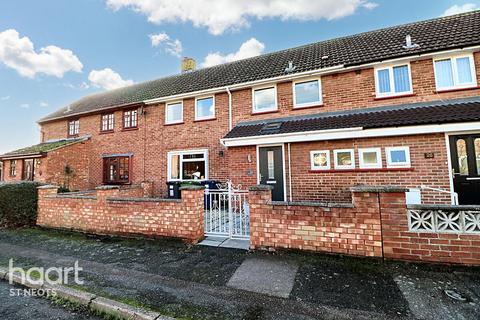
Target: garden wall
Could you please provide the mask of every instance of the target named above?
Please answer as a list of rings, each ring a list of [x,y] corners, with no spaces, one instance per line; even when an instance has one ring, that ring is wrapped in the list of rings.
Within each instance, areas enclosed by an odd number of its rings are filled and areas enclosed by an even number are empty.
[[[171,237],[180,238],[189,242],[195,243],[204,237],[204,189],[197,187],[186,187],[182,192],[182,200],[122,196],[122,191],[117,187],[98,187],[93,194],[87,195],[65,194],[57,194],[57,186],[43,186],[38,189],[39,200],[37,225],[45,227],[59,228],[99,234],[127,236],[140,235],[150,237]]]

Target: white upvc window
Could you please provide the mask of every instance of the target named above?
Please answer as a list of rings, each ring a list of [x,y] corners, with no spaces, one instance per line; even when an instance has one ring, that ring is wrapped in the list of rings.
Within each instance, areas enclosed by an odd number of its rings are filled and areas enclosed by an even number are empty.
[[[80,121],[77,119],[75,120],[70,120],[68,123],[68,135],[71,136],[75,136],[79,134],[80,125]]]
[[[293,94],[294,108],[301,108],[322,105],[322,96],[321,83],[320,79],[311,79],[307,80],[306,79],[293,82]]]
[[[358,152],[359,154],[359,167],[362,168],[366,169],[371,168],[382,168],[381,148],[360,148]]]
[[[330,168],[330,151],[328,150],[322,150],[318,151],[310,151],[311,170],[329,170]]]
[[[474,61],[472,53],[467,55],[459,55],[434,59],[434,69],[436,85],[437,90],[449,90],[453,89],[474,87],[477,86],[477,82]]]
[[[195,120],[202,120],[211,119],[215,118],[215,98],[214,96],[210,96],[208,97],[196,98],[195,101]]]
[[[276,85],[272,85],[274,86],[270,86],[259,88],[252,88],[252,101],[253,113],[259,113],[271,111],[275,111],[278,109],[277,102],[277,92]]]
[[[354,150],[352,149],[341,149],[339,150],[334,150],[334,168],[337,169],[354,169],[355,167],[355,163]]]
[[[182,123],[183,121],[183,101],[179,101],[181,102],[177,102],[167,103],[165,108],[165,123],[168,124]]]
[[[168,181],[181,181],[208,180],[208,150],[203,149],[201,150],[173,151],[168,153]]]
[[[409,147],[407,146],[402,146],[400,147],[389,147],[385,148],[387,164],[387,167],[393,168],[404,167],[402,168],[407,168],[411,166],[410,153]]]
[[[392,65],[380,67],[375,68],[375,75],[376,97],[384,97],[400,95],[411,94],[413,93],[411,77],[410,63],[404,64]]]

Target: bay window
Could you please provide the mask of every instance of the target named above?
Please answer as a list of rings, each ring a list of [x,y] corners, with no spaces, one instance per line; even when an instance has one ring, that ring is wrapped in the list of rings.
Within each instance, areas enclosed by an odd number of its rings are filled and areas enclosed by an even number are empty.
[[[445,90],[461,88],[473,87],[477,85],[473,55],[467,55],[465,56],[461,56],[445,58],[442,58],[434,60],[434,67],[436,84],[437,90]]]
[[[168,181],[180,181],[203,180],[208,180],[208,150],[196,150],[194,151],[188,151],[168,152]]]

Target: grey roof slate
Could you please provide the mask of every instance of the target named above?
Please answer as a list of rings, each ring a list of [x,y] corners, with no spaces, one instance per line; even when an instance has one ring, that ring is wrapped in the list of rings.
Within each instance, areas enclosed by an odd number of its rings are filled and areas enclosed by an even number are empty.
[[[175,75],[114,90],[95,94],[85,97],[39,120],[40,123],[54,119],[72,116],[78,114],[96,111],[111,107],[137,103],[147,100],[181,94],[281,76],[286,74],[285,69],[291,60],[296,68],[291,74],[337,66],[343,66],[347,67],[418,54],[471,46],[480,44],[480,10],[468,13],[412,23],[319,42],[212,67],[201,69],[188,73]],[[418,44],[418,48],[404,49],[406,35],[411,35],[413,43]],[[328,59],[321,59],[327,55]]]
[[[415,125],[442,124],[463,122],[480,121],[480,97],[469,98],[407,104],[402,105],[370,108],[350,111],[322,113],[310,115],[280,118],[238,123],[223,139],[250,137],[313,131],[352,128],[360,127],[366,129],[396,127]],[[275,129],[269,130],[266,125],[275,123],[279,124]]]

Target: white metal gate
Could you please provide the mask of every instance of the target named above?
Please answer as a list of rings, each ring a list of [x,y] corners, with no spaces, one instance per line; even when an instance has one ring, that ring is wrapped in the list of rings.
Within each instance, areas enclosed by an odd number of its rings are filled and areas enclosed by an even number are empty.
[[[248,200],[248,191],[242,190],[240,186],[234,187],[230,180],[225,184],[219,185],[219,189],[205,189],[205,235],[227,236],[231,238],[249,238],[250,232],[250,218]]]

